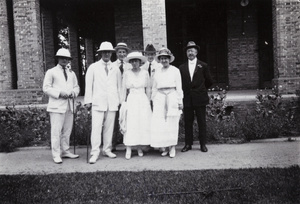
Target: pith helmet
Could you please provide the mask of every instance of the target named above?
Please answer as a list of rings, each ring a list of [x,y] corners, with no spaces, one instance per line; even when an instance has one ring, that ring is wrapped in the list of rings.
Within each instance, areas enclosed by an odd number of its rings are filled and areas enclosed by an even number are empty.
[[[63,57],[67,58],[72,59],[72,58],[68,49],[64,48],[60,48],[57,52],[55,56],[56,57]]]
[[[97,52],[106,51],[115,51],[111,43],[107,41],[105,41],[101,43],[100,46],[100,47],[97,51]]]

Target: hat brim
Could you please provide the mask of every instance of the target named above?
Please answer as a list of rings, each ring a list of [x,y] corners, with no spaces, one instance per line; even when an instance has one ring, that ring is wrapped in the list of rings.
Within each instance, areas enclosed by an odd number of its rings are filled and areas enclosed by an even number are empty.
[[[157,51],[143,51],[144,54],[149,53],[155,53],[155,55]]]
[[[61,57],[59,58],[67,58],[71,60],[72,60],[72,57],[63,56],[59,55],[54,56],[57,58]]]
[[[114,52],[116,51],[113,49],[106,49],[102,50],[98,49],[97,52],[109,51]]]
[[[164,56],[171,58],[170,59],[170,63],[172,63],[175,59],[176,58],[172,55],[163,54],[155,56],[155,60],[158,62],[160,62],[159,57]]]
[[[184,51],[186,51],[191,48],[193,48],[197,49],[198,53],[200,49],[200,46],[196,45],[192,45],[190,46],[186,46],[184,49]]]
[[[117,46],[113,49],[116,51],[119,49],[123,49],[127,50],[128,53],[130,49],[126,47],[121,46]]]
[[[129,61],[133,59],[137,59],[141,60],[142,63],[145,63],[147,60],[148,59],[144,56],[131,56],[124,58],[124,61],[128,63],[129,63]]]

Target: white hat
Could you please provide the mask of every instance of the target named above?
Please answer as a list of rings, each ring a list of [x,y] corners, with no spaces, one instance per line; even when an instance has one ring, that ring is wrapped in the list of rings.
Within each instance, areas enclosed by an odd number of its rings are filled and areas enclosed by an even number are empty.
[[[58,57],[63,57],[67,58],[72,59],[72,58],[68,49],[64,48],[60,48],[57,52],[55,56]]]
[[[101,43],[100,47],[97,51],[97,52],[106,51],[115,51],[111,43],[107,41],[105,41]]]
[[[143,63],[147,61],[147,58],[144,56],[143,56],[141,52],[135,51],[130,53],[129,53],[125,59],[124,57],[124,61],[127,62],[128,62],[132,59],[137,59],[141,60],[142,64]]]
[[[175,58],[171,52],[168,48],[161,48],[158,53],[155,57],[155,60],[159,62],[159,57],[162,56],[168,56],[170,59],[170,63],[174,61]]]

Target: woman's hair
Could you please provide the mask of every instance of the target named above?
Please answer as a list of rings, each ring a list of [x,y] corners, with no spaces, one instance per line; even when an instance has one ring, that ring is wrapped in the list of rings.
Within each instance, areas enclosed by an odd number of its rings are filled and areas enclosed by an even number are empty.
[[[129,60],[129,64],[130,63],[134,60],[139,60],[141,64],[142,61],[140,59],[136,58],[133,58]]]
[[[166,57],[170,59],[171,59],[171,56],[165,55],[160,55],[162,56],[158,56],[158,60],[160,60],[161,57]]]

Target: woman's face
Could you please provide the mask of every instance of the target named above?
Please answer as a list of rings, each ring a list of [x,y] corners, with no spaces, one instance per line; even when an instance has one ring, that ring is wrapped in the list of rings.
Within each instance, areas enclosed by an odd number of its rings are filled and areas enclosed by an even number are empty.
[[[159,58],[160,62],[163,66],[164,67],[168,67],[170,63],[170,57],[166,56],[160,56]]]
[[[128,62],[132,65],[133,68],[139,68],[141,64],[141,60],[137,59],[132,59]]]

